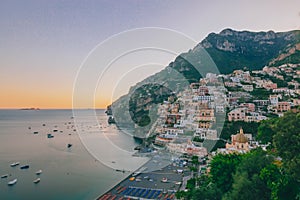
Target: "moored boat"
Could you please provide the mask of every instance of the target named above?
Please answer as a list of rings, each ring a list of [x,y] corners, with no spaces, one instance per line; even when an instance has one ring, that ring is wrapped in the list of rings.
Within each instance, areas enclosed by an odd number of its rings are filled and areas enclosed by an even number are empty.
[[[29,165],[24,165],[19,168],[21,169],[28,169],[29,167]]]
[[[0,177],[2,178],[6,178],[10,175],[9,174],[5,174]]]
[[[12,167],[14,167],[20,164],[20,162],[15,162],[9,165]]]
[[[36,184],[38,183],[42,180],[39,178],[36,179],[32,182]]]
[[[39,170],[35,172],[37,174],[35,175],[40,175],[42,172],[42,170]]]
[[[15,179],[13,180],[8,182],[8,185],[11,186],[16,184],[17,183],[17,179]]]

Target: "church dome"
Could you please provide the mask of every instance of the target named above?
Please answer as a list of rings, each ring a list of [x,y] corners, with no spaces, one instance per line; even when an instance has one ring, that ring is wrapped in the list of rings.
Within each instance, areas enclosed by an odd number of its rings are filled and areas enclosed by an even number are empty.
[[[243,130],[241,127],[240,132],[240,133],[236,135],[235,139],[237,143],[238,142],[240,143],[244,143],[248,142],[248,138],[244,135]]]

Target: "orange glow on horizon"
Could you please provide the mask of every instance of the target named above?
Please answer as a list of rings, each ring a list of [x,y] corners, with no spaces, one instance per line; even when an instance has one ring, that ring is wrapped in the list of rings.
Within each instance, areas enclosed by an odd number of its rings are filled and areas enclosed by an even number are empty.
[[[39,91],[40,90],[32,90],[28,89],[26,90],[22,90],[11,87],[6,87],[5,89],[1,88],[0,99],[1,99],[0,104],[0,109],[12,109],[29,108],[52,109],[73,109],[72,100],[72,91],[58,91],[52,90],[47,92],[43,90]],[[78,107],[79,108],[94,108],[103,109],[107,107],[107,105],[111,104],[111,98],[100,98],[102,99],[97,98],[94,106]]]

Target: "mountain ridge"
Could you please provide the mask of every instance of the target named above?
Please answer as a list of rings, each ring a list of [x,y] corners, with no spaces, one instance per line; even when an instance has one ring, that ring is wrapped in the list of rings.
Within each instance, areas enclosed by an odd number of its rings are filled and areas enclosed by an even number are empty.
[[[214,33],[210,33],[206,38],[199,43],[210,55],[216,64],[219,68],[221,73],[229,73],[236,69],[241,69],[245,67],[252,70],[260,69],[266,65],[269,65],[271,61],[277,57],[286,49],[290,46],[294,45],[300,41],[299,37],[300,31],[298,30],[294,30],[286,32],[277,32],[271,31],[263,32],[237,31],[230,29],[224,29],[218,34]]]

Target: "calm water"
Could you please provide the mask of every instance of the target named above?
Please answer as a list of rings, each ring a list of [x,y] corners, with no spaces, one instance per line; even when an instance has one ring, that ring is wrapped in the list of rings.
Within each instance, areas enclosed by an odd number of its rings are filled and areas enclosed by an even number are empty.
[[[0,199],[76,199],[93,199],[107,190],[129,174],[117,172],[96,159],[88,152],[82,143],[74,129],[93,138],[93,141],[100,141],[104,133],[114,143],[126,150],[132,150],[136,145],[131,137],[117,130],[114,125],[107,125],[107,117],[102,109],[97,111],[97,119],[98,125],[95,121],[89,122],[89,117],[93,116],[95,111],[87,110],[82,110],[75,112],[80,114],[81,122],[74,127],[73,115],[71,110],[42,110],[38,111],[16,110],[0,110],[0,175],[7,174],[11,177],[0,179]],[[14,168],[10,167],[10,163],[18,161],[22,164],[29,164],[30,168],[26,170],[20,170],[19,166]],[[41,168],[44,172],[40,175],[41,181],[38,185],[32,182],[37,176],[35,172]],[[113,164],[118,168],[118,153],[113,154],[107,158],[111,159]],[[18,179],[17,185],[9,187],[6,182],[15,178]],[[111,152],[110,144],[105,142],[100,145],[105,148],[107,152]],[[47,133],[52,133],[55,137],[51,139],[47,138]],[[66,148],[68,143],[74,144],[70,149]],[[40,134],[32,134],[37,130]],[[56,128],[59,132],[52,132]],[[107,159],[105,162],[110,163]]]

